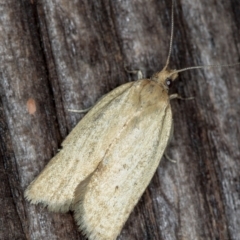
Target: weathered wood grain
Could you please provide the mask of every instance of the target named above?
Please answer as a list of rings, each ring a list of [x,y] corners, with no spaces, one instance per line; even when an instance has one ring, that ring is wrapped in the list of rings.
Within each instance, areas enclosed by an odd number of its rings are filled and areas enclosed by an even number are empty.
[[[50,213],[40,206],[33,206],[24,200],[23,191],[57,151],[62,141],[83,115],[71,112],[67,109],[83,109],[91,106],[104,94],[123,83],[136,79],[134,75],[127,73],[124,69],[141,69],[147,78],[161,69],[165,63],[169,47],[171,2],[162,0],[142,1],[113,0],[89,1],[84,0],[72,1],[59,0],[19,1],[9,0],[0,2],[0,165],[0,239],[85,239],[77,230],[71,213],[65,214]],[[167,151],[168,155],[177,160],[175,164],[163,159],[150,185],[131,215],[118,239],[161,239],[168,240],[203,239],[240,240],[240,99],[240,67],[221,68],[198,70],[182,73],[170,92],[186,97],[194,96],[193,101],[172,100],[175,130],[173,139]],[[175,30],[171,66],[178,69],[189,66],[196,65],[235,63],[239,60],[240,34],[240,5],[238,1],[210,0],[193,1],[187,0],[177,0],[175,11]]]

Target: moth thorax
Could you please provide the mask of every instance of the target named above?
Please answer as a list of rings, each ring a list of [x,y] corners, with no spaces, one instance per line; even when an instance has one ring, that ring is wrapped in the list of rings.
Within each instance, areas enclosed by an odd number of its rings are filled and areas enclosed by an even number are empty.
[[[146,80],[141,81],[142,87],[139,98],[141,107],[147,107],[159,104],[161,102],[168,99],[168,90],[165,89],[162,85],[155,81],[149,80],[146,79]]]

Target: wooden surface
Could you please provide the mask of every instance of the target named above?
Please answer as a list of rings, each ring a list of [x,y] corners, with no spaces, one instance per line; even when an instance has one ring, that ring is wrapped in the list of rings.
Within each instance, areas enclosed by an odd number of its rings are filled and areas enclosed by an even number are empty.
[[[84,109],[90,107],[104,94],[123,83],[136,79],[134,75],[128,73],[123,69],[141,69],[147,78],[161,69],[165,63],[169,46],[170,28],[171,1],[158,0],[118,1],[57,0],[21,1],[8,0],[0,2],[0,170],[0,240],[30,239],[34,240],[57,239],[65,240],[85,238],[78,232],[71,213],[65,214],[50,213],[41,206],[34,206],[25,201],[23,195],[24,190],[57,151],[62,141],[84,114],[71,113],[67,109]],[[240,72],[240,66],[230,68],[207,69],[182,73],[171,89],[171,93],[178,93],[183,97],[195,97],[190,101],[172,100],[172,107],[174,118],[174,135],[171,143],[167,150],[167,154],[178,162],[174,164],[163,158],[151,183],[131,215],[118,239],[195,240],[199,239],[240,240]],[[235,63],[239,60],[240,36],[240,3],[236,0],[198,0],[177,0],[175,8],[175,28],[171,66],[178,69],[189,66],[197,65]]]

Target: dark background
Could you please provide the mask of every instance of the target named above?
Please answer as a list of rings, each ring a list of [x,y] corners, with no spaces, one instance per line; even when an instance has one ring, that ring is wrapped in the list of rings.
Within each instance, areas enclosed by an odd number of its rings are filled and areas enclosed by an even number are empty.
[[[134,75],[127,73],[124,68],[142,70],[145,77],[149,77],[155,72],[161,70],[166,60],[169,46],[170,30],[171,1],[157,0],[98,0],[39,0],[23,1],[9,0],[0,2],[0,173],[0,239],[42,239],[83,239],[82,234],[78,232],[71,213],[65,214],[49,213],[44,207],[31,205],[24,200],[23,193],[27,186],[38,174],[55,154],[66,136],[84,115],[70,112],[67,109],[84,109],[93,105],[100,97],[121,84],[136,79]],[[195,239],[240,240],[240,66],[235,67],[195,70],[182,73],[171,89],[171,93],[178,93],[183,97],[195,97],[190,101],[172,100],[172,106],[174,121],[174,135],[167,152],[170,157],[178,161],[176,165],[163,158],[151,183],[128,220],[119,239],[133,239],[190,240]],[[174,11],[175,23],[173,50],[170,67],[179,69],[184,67],[198,65],[235,63],[239,60],[240,34],[240,2],[236,0],[177,0]]]

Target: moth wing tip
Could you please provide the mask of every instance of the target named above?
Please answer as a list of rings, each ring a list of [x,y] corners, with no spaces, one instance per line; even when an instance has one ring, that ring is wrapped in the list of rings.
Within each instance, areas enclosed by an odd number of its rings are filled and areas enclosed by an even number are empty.
[[[70,204],[68,203],[59,204],[59,203],[49,201],[45,199],[37,197],[32,194],[31,193],[28,188],[27,188],[24,193],[24,198],[32,204],[36,205],[41,204],[41,206],[46,207],[48,211],[53,212],[65,213],[69,211],[70,209]]]
[[[93,240],[99,240],[112,239],[116,239],[119,234],[116,235],[116,232],[112,233],[104,231],[104,229],[101,229],[99,232],[99,223],[95,218],[94,216],[87,217],[85,212],[84,209],[82,201],[80,200],[73,206],[74,216],[74,218],[77,224],[78,228],[86,238]]]
[[[84,220],[84,213],[82,203],[83,202],[79,201],[77,203],[76,201],[73,207],[74,214],[74,218],[77,224],[78,228],[82,233],[85,236],[89,239],[93,240],[98,239],[95,233],[94,234],[94,229],[91,229],[89,225]]]

